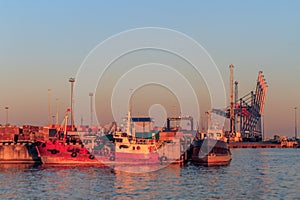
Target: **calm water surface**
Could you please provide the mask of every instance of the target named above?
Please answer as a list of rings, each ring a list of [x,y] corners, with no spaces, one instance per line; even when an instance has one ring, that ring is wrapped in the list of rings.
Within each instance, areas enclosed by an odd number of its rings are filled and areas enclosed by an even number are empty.
[[[232,157],[233,159],[229,166],[217,167],[209,167],[189,166],[181,167],[177,165],[172,165],[166,168],[150,173],[141,173],[135,174],[123,172],[115,171],[110,168],[80,167],[67,167],[11,165],[0,165],[0,199],[62,199],[66,198],[77,199],[196,199],[300,199],[300,149],[234,149]]]

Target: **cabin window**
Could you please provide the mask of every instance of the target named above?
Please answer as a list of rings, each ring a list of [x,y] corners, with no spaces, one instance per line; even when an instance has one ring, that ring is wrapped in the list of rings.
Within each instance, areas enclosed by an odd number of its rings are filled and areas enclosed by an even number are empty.
[[[133,150],[135,150],[135,147],[132,147]]]
[[[122,140],[124,140],[120,138],[116,138],[115,141],[118,142],[122,143]]]

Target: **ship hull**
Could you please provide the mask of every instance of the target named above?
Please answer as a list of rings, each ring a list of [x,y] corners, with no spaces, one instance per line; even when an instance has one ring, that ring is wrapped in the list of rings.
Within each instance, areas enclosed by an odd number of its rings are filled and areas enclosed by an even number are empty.
[[[231,153],[228,147],[228,144],[223,141],[210,139],[205,139],[207,140],[198,140],[193,143],[192,160],[193,163],[197,165],[212,166],[228,165],[231,161]]]
[[[83,145],[76,145],[64,144],[60,141],[53,142],[51,141],[47,141],[45,142],[39,142],[37,146],[37,150],[43,164],[59,164],[76,165],[80,164],[87,165],[103,165],[103,164],[99,158],[101,157],[96,158],[95,155],[91,154]],[[110,155],[101,156],[102,161],[103,160],[108,160]]]
[[[94,151],[91,154],[84,146],[63,144],[59,142],[54,143],[50,141],[45,142],[40,142],[37,146],[37,150],[43,164],[62,165],[96,165],[100,166],[109,165],[122,165],[126,164],[135,165],[140,165],[159,164],[159,156],[157,152],[142,153],[122,152],[118,152],[110,151],[106,149]]]
[[[128,164],[133,165],[145,165],[158,164],[160,163],[158,154],[156,155],[137,155],[125,153],[116,153],[115,156],[107,157],[106,157],[95,155],[95,158],[91,160],[88,156],[78,156],[74,158],[67,154],[65,155],[60,154],[56,155],[41,155],[41,160],[43,164],[67,165],[97,165],[101,166],[118,165],[124,165]]]
[[[76,159],[67,159],[66,157],[57,155],[58,156],[41,156],[41,160],[43,164],[60,165],[95,165],[104,166],[104,164],[97,159],[95,161],[91,161],[85,158],[86,159],[80,159],[82,160]]]
[[[220,166],[229,165],[229,164],[231,161],[231,156],[229,155],[212,155],[214,156],[209,155],[201,158],[193,158],[193,163],[197,165],[210,166]]]

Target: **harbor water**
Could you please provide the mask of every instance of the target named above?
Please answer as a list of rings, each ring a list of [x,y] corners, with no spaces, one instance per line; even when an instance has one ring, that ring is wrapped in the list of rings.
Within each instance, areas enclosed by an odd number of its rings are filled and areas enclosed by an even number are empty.
[[[196,199],[300,199],[300,193],[299,189],[300,181],[300,163],[299,161],[300,149],[232,149],[232,161],[229,166],[211,167],[206,167],[189,165],[185,166],[171,165],[162,169],[148,173],[130,173],[114,170],[109,168],[62,166],[0,165],[0,199],[62,199],[66,198],[77,199]]]

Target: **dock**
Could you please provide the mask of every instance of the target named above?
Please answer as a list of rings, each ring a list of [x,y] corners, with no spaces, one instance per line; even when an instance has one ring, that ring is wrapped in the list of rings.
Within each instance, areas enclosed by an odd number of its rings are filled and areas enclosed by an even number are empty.
[[[35,138],[35,132],[37,132],[38,127],[34,126],[23,126],[21,130],[19,127],[13,126],[1,126],[0,129],[0,164],[31,164],[40,163],[40,158],[36,149]]]
[[[42,163],[40,158],[36,146],[36,139],[44,136],[47,138],[53,135],[51,131],[52,129],[33,126],[24,126],[21,128],[14,126],[6,126],[4,127],[0,127],[0,164],[33,164]],[[194,138],[194,133],[187,133],[179,132],[168,131],[164,132],[161,132],[159,140],[162,144],[162,148],[158,149],[160,157],[165,157],[168,162],[175,164],[183,164],[189,162],[192,153],[191,144]],[[231,142],[227,145],[232,149],[243,148],[300,148],[297,141],[284,140],[286,141],[276,142]]]
[[[280,143],[262,142],[232,142],[228,144],[229,148],[233,149],[238,148],[299,148],[299,146],[297,142],[292,142]]]
[[[0,163],[3,164],[10,164],[8,163],[15,164],[31,164],[40,163],[40,159],[36,150],[35,145],[34,143],[28,142],[19,143],[9,142],[1,142],[0,140]]]

